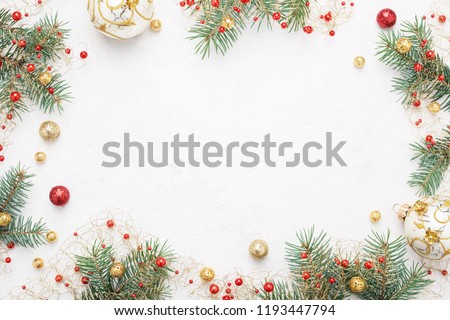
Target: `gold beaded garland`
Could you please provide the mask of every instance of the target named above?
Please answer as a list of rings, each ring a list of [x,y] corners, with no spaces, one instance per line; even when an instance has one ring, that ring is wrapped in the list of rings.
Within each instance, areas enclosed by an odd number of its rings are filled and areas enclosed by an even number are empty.
[[[39,133],[43,140],[48,141],[55,141],[60,135],[60,129],[59,125],[55,122],[51,121],[46,121],[41,124],[41,125],[39,129]]]
[[[9,213],[5,212],[0,212],[0,227],[6,227],[11,223],[12,219],[11,215]]]
[[[378,222],[381,218],[381,213],[379,211],[375,210],[369,213],[371,214],[369,216],[371,221],[375,223],[376,222]]]
[[[41,151],[37,152],[36,152],[34,157],[36,162],[38,163],[42,163],[45,162],[46,158],[46,154],[43,152],[39,152]]]
[[[51,81],[52,80],[52,76],[50,72],[45,71],[39,75],[38,79],[41,84],[45,86],[49,84]]]
[[[264,258],[268,253],[269,251],[268,243],[263,240],[258,239],[253,241],[252,241],[250,245],[249,246],[249,253],[254,257],[260,259]]]
[[[215,276],[215,273],[213,269],[209,267],[205,267],[201,269],[199,274],[201,279],[208,282],[213,280]]]
[[[401,54],[405,54],[407,53],[411,50],[412,46],[412,42],[407,38],[399,38],[396,44],[396,50]]]
[[[354,60],[354,66],[357,68],[363,68],[365,66],[365,62],[366,62],[365,58],[361,56],[357,56]]]
[[[41,258],[36,258],[34,259],[32,264],[35,269],[38,270],[42,269],[44,266],[44,260]]]
[[[110,273],[111,277],[116,278],[121,278],[124,276],[125,272],[125,267],[121,262],[115,261],[117,262],[114,262],[110,269]]]
[[[432,102],[427,106],[429,107],[427,107],[430,112],[434,114],[438,113],[441,109],[441,104],[435,101],[433,102]]]
[[[159,32],[162,28],[162,23],[159,19],[155,19],[150,22],[150,26],[153,31]]]
[[[56,242],[58,237],[57,238],[57,234],[56,232],[51,230],[52,231],[47,232],[46,236],[46,240],[50,243]]]
[[[221,26],[227,30],[228,30],[232,29],[235,23],[234,19],[230,16],[229,15],[225,15],[222,20],[221,22]]]
[[[359,293],[363,292],[366,288],[366,281],[362,278],[358,276],[357,276],[350,278],[349,287],[352,293]]]

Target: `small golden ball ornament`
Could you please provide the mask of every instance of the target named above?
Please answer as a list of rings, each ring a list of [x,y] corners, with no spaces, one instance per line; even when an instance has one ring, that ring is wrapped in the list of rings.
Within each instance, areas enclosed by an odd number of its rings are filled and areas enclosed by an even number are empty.
[[[230,16],[229,15],[225,15],[222,20],[221,22],[221,26],[227,30],[228,30],[232,29],[235,23],[234,19]]]
[[[41,84],[45,86],[49,84],[52,80],[52,76],[50,72],[45,71],[39,75],[38,79]]]
[[[430,112],[434,114],[438,113],[441,109],[441,104],[435,101],[433,102],[432,102],[427,106],[429,107],[427,107]]]
[[[409,52],[411,50],[412,46],[412,42],[407,38],[401,37],[403,38],[398,39],[397,43],[396,44],[396,50],[401,54],[405,54]]]
[[[375,223],[379,221],[380,220],[382,215],[381,214],[378,210],[375,210],[369,213],[371,214],[369,215],[371,222]]]
[[[42,163],[45,162],[47,155],[46,157],[46,153],[39,151],[40,152],[36,152],[34,157],[36,162],[38,163]]]
[[[265,257],[268,254],[269,250],[268,243],[263,240],[258,239],[253,241],[252,241],[250,245],[249,246],[249,251],[250,255],[256,258],[261,259]]]
[[[162,23],[159,19],[155,19],[150,22],[150,27],[152,31],[159,32],[162,28]]]
[[[354,60],[354,65],[355,67],[360,69],[364,67],[366,62],[365,58],[361,56],[357,56]]]
[[[208,282],[213,280],[215,276],[215,273],[213,269],[209,267],[205,267],[201,269],[199,273],[201,279]]]
[[[114,262],[110,269],[110,273],[111,277],[118,279],[123,277],[125,273],[125,267],[121,262],[115,261],[117,262]]]
[[[50,121],[46,121],[41,124],[41,125],[39,129],[39,133],[43,140],[52,142],[56,140],[60,135],[61,131],[59,126],[56,122]]]
[[[56,232],[51,230],[52,231],[47,232],[46,236],[46,240],[50,243],[56,242],[58,237]]]
[[[5,212],[0,212],[0,227],[6,227],[11,223],[12,219],[11,215],[9,213]]]
[[[39,258],[35,258],[32,263],[33,267],[37,270],[39,270],[43,268],[44,266],[44,261],[43,259],[38,257]]]
[[[366,281],[362,278],[358,276],[354,276],[356,277],[352,277],[349,282],[349,287],[352,293],[362,293],[366,288]]]

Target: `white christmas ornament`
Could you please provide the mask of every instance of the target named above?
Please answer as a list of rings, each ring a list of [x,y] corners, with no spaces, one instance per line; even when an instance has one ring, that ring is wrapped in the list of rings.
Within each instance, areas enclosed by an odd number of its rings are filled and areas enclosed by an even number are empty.
[[[140,34],[148,28],[154,12],[153,5],[153,0],[88,0],[88,10],[91,17],[91,21],[95,27],[108,37],[124,40],[134,37]]]
[[[416,253],[422,257],[431,260],[440,260],[444,258],[448,258],[450,254],[450,199],[438,196],[424,198],[418,201],[405,212],[404,221],[404,229],[405,235],[409,244]]]

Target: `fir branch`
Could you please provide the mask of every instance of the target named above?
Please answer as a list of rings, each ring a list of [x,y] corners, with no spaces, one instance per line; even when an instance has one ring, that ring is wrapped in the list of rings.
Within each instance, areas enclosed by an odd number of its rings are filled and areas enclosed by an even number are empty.
[[[25,206],[27,198],[28,198],[27,194],[30,190],[33,184],[28,180],[34,176],[27,173],[27,169],[23,168],[19,165],[19,166],[10,168],[0,179],[0,212],[5,212],[9,213],[13,217],[17,217],[20,213],[21,209]]]
[[[12,219],[12,222],[6,227],[0,227],[0,242],[9,243],[11,242],[17,245],[24,247],[29,247],[34,248],[42,245],[46,243],[45,236],[46,231],[47,231],[45,223],[40,220],[37,222],[33,222],[32,218],[24,218],[23,216],[19,216]]]

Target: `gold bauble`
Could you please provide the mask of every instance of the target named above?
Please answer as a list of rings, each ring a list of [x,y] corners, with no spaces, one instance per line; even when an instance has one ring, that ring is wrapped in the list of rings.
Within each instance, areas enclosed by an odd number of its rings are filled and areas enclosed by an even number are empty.
[[[42,163],[45,162],[46,158],[46,154],[43,152],[36,152],[34,157],[36,162],[38,163]]]
[[[159,19],[155,19],[150,22],[150,28],[154,31],[159,32],[162,28],[162,23]]]
[[[366,281],[362,278],[358,276],[357,276],[350,278],[349,287],[352,293],[359,293],[363,292],[366,288]]]
[[[232,29],[235,23],[234,19],[231,16],[227,15],[225,16],[224,16],[221,22],[221,26],[228,30]]]
[[[6,227],[11,223],[12,219],[11,215],[8,213],[4,212],[0,212],[0,227]]]
[[[46,121],[41,124],[41,125],[39,129],[39,133],[43,140],[48,141],[55,141],[60,135],[60,129],[59,125],[55,122],[51,121]]]
[[[201,279],[208,282],[213,280],[215,276],[215,273],[213,269],[209,267],[205,267],[201,269],[199,274]]]
[[[396,50],[401,54],[405,54],[409,52],[412,46],[412,42],[407,38],[399,38],[396,44]]]
[[[111,277],[116,278],[121,278],[124,276],[125,272],[125,266],[120,262],[114,262],[110,269],[110,273]]]
[[[427,106],[429,107],[427,107],[430,112],[434,114],[438,113],[441,109],[441,104],[435,101],[433,102],[432,102]]]
[[[35,258],[32,263],[33,267],[37,270],[39,270],[43,268],[44,266],[44,260],[41,258]]]
[[[46,239],[49,243],[53,243],[53,242],[57,241],[57,233],[54,231],[48,231],[46,235]]]
[[[50,72],[45,71],[39,75],[38,79],[41,84],[45,86],[49,84],[51,81],[52,80],[52,76]]]
[[[249,247],[249,253],[254,257],[260,259],[264,258],[268,253],[269,252],[269,248],[267,243],[266,241],[257,239],[259,240],[256,240],[252,241]]]
[[[364,57],[360,56],[357,56],[354,60],[354,66],[357,68],[363,68],[365,64],[366,61]]]
[[[375,210],[375,211],[370,212],[370,215],[369,216],[371,221],[375,223],[376,222],[378,222],[381,218],[381,213],[379,211]]]

